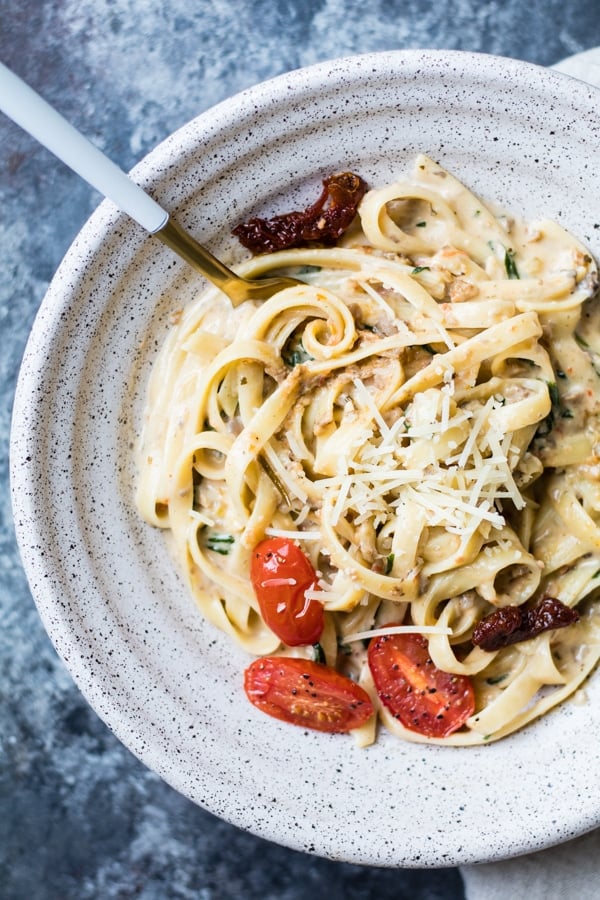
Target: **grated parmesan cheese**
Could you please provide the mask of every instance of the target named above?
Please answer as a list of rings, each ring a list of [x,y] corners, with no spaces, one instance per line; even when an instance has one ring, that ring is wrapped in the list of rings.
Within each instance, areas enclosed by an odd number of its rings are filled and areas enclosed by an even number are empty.
[[[501,529],[506,522],[499,502],[509,499],[518,510],[526,505],[511,472],[520,457],[512,445],[512,435],[496,432],[490,416],[506,402],[503,397],[490,396],[479,408],[461,408],[454,403],[454,372],[445,369],[441,388],[417,395],[407,407],[406,414],[389,428],[383,419],[368,388],[359,378],[353,379],[357,398],[371,416],[372,428],[362,434],[364,441],[351,457],[344,457],[338,461],[338,475],[322,480],[321,486],[330,497],[329,522],[334,527],[348,515],[355,527],[371,519],[376,528],[394,520],[407,500],[426,510],[428,525],[441,527],[461,537],[463,545],[484,522]],[[459,438],[453,442],[455,451],[449,459],[437,459],[433,447],[451,429]],[[460,429],[468,426],[464,440],[460,442]]]
[[[366,631],[358,632],[343,636],[343,643],[351,643],[362,640],[368,640],[374,637],[401,634],[432,634],[445,635],[449,636],[453,633],[451,628],[444,626],[435,625],[431,626],[421,625],[399,625],[395,626],[387,626]]]
[[[270,537],[279,537],[292,540],[305,541],[318,541],[322,539],[322,534],[318,531],[303,531],[279,529],[274,527],[266,527],[264,533]]]

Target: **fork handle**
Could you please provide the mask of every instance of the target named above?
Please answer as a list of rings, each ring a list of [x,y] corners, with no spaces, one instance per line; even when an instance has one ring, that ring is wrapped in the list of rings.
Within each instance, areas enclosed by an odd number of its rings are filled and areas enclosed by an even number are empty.
[[[112,200],[118,208],[129,215],[151,234],[165,227],[170,215],[124,172],[75,128],[36,92],[0,62],[0,109],[10,118],[102,194]]]

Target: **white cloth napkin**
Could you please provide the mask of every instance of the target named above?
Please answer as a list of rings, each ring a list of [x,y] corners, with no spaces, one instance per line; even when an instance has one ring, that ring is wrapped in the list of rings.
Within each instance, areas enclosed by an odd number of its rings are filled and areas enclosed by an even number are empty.
[[[567,58],[555,64],[552,68],[600,88],[600,47],[596,47]]]
[[[598,900],[600,896],[600,829],[559,846],[511,860],[461,868],[467,900],[550,900]],[[597,785],[590,785],[590,790],[597,790]]]
[[[521,897],[530,900],[600,900],[600,830],[596,830],[573,841],[539,852],[504,861],[461,868],[467,900],[516,900]],[[553,68],[600,88],[600,48],[594,48],[559,62]],[[590,784],[590,790],[599,791],[599,785]]]

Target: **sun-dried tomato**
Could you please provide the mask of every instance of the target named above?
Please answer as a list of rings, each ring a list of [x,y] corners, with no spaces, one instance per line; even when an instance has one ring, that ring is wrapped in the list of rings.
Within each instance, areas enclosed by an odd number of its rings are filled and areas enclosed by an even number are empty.
[[[557,599],[549,597],[544,599],[535,607],[529,609],[518,606],[507,606],[496,610],[481,620],[475,628],[472,639],[474,644],[487,651],[493,651],[515,643],[530,639],[546,631],[564,627],[579,621],[579,613]]]
[[[254,253],[272,252],[313,243],[328,245],[335,243],[351,224],[356,214],[358,206],[367,189],[367,184],[359,175],[348,172],[330,176],[323,181],[323,190],[318,200],[304,211],[295,211],[275,216],[270,219],[255,217],[237,226],[232,232],[244,246]]]

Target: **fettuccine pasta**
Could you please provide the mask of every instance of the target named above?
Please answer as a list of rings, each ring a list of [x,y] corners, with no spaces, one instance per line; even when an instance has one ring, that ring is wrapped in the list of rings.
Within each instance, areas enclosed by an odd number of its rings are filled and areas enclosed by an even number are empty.
[[[139,452],[138,508],[148,523],[171,531],[177,561],[202,614],[254,656],[316,658],[349,676],[366,691],[385,726],[403,739],[456,745],[478,744],[508,735],[575,693],[600,656],[600,462],[599,417],[600,323],[594,298],[598,272],[588,250],[556,224],[546,220],[525,224],[493,213],[459,181],[427,157],[418,156],[411,176],[365,195],[356,222],[335,247],[286,250],[246,261],[238,270],[245,276],[284,271],[300,281],[261,304],[249,302],[235,309],[216,288],[207,289],[172,328],[153,368]],[[475,706],[456,730],[441,737],[408,725],[392,710],[374,680],[365,645],[384,627],[395,634],[422,634],[433,666],[472,685]],[[250,580],[253,550],[266,538],[281,538],[298,544],[316,572],[306,598],[323,605],[324,625],[317,645],[286,645],[266,623]],[[473,640],[478,624],[504,609],[530,610],[549,597],[578,612],[578,619],[491,650]],[[375,738],[374,717],[356,731],[357,742],[367,744]]]

